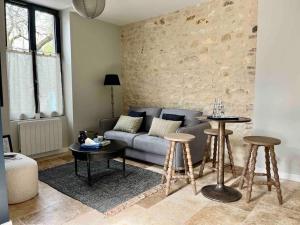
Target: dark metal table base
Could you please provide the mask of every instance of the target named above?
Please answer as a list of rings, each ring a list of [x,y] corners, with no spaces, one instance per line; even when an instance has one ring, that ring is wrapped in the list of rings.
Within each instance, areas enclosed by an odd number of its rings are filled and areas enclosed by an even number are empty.
[[[233,188],[225,186],[218,187],[218,185],[209,185],[204,187],[203,187],[201,191],[204,196],[212,200],[213,200],[225,203],[234,202],[239,200],[240,198],[241,200],[242,195],[240,192]]]
[[[87,162],[87,182],[89,186],[92,186],[92,182],[91,167],[91,161],[88,156],[88,159],[87,160],[83,160]],[[125,178],[126,174],[126,169],[125,154],[123,154],[123,160],[122,167],[123,175]],[[75,173],[76,176],[79,176],[78,171],[78,160],[75,155],[74,157]],[[108,158],[107,163],[107,168],[110,168],[110,161]]]

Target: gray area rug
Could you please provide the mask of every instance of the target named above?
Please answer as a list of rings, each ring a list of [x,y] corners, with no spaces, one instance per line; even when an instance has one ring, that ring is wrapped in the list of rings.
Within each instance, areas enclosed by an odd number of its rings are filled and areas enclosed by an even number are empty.
[[[70,163],[60,166],[44,170],[39,172],[39,179],[59,191],[103,213],[104,213],[133,198],[160,184],[161,175],[157,173],[137,167],[126,165],[126,177],[123,177],[122,170],[122,163],[117,161],[111,160],[109,169],[107,169],[107,165],[105,161],[101,162],[92,162],[91,169],[93,181],[93,185],[89,187],[86,181],[86,162],[78,162],[78,170],[80,177],[76,177],[74,170],[74,163]]]

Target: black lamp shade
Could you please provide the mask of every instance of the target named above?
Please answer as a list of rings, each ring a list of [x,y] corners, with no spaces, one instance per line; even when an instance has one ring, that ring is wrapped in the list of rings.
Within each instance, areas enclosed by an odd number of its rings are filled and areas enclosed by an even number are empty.
[[[104,85],[120,85],[120,83],[119,78],[117,74],[107,74],[105,77]]]

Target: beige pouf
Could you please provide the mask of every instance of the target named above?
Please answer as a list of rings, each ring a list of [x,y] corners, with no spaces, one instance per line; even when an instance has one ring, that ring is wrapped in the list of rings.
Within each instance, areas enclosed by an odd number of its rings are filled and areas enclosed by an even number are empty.
[[[34,197],[38,194],[38,166],[36,161],[28,157],[21,154],[17,154],[16,159],[6,159],[5,162],[6,177],[7,181],[8,197],[9,204],[14,204],[23,202],[28,200]]]

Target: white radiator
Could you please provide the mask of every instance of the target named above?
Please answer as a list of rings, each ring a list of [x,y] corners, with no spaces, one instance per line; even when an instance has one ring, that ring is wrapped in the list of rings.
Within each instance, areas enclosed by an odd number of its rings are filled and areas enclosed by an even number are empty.
[[[19,135],[19,141],[21,153],[25,155],[33,155],[60,149],[62,148],[62,123],[61,119],[57,118],[55,119],[46,119],[27,121],[18,123]]]

